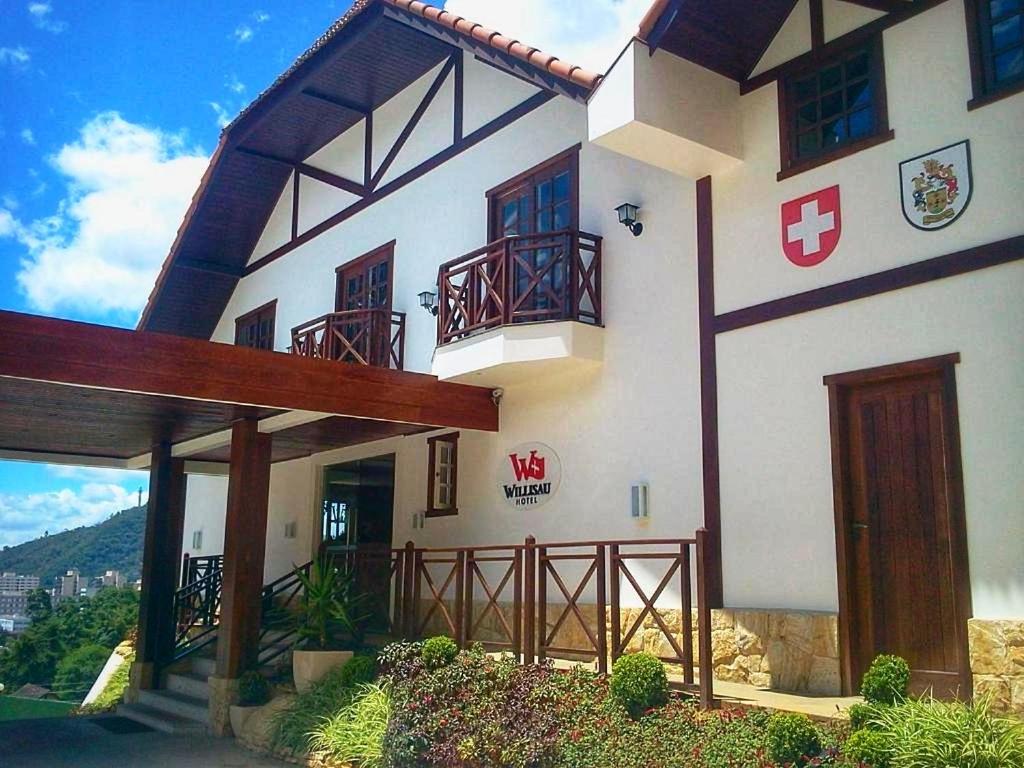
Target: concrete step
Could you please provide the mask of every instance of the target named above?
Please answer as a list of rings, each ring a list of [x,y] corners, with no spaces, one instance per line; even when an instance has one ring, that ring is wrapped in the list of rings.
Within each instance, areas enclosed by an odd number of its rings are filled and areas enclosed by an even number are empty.
[[[209,701],[209,687],[207,677],[193,673],[171,673],[165,674],[164,689],[172,692],[179,693],[192,698],[205,701]]]
[[[207,678],[215,674],[216,668],[216,662],[215,658],[197,655],[190,658],[190,674],[200,677]]]
[[[209,714],[209,701],[167,690],[141,690],[139,694],[139,704],[182,718],[187,718],[204,725],[208,722]]]
[[[192,719],[178,716],[141,704],[120,704],[117,709],[117,714],[162,732],[172,734],[198,734],[205,733],[207,729],[206,724],[198,722]]]

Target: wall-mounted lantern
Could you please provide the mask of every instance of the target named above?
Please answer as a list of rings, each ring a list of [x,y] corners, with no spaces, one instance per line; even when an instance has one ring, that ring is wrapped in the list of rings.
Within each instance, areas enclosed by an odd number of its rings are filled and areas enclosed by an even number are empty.
[[[437,295],[431,291],[424,291],[418,294],[420,306],[425,310],[436,316],[438,314]]]
[[[624,203],[615,208],[618,215],[619,222],[628,228],[634,236],[640,236],[643,231],[643,224],[637,221],[639,209],[639,207],[631,203]]]

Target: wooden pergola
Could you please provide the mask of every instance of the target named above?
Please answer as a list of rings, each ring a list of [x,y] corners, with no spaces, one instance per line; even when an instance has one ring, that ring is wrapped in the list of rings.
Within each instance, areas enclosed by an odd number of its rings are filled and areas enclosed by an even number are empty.
[[[438,381],[432,376],[308,358],[205,341],[0,311],[0,458],[150,470],[150,492],[145,537],[136,675],[139,687],[154,687],[159,666],[170,658],[174,641],[173,599],[181,553],[188,463],[198,461],[206,472],[216,464],[228,478],[222,597],[216,677],[233,679],[256,660],[258,641],[271,464],[347,445],[444,428],[498,431],[498,410],[488,389]]]

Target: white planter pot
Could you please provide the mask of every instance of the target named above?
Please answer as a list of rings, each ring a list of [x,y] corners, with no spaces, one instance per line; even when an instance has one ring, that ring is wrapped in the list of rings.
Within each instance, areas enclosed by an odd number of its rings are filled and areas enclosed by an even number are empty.
[[[240,738],[246,723],[251,715],[262,707],[254,706],[229,705],[229,715],[231,727],[236,738]]]
[[[328,672],[347,663],[355,653],[351,651],[326,651],[294,650],[292,654],[293,675],[296,691],[301,694],[307,691]]]

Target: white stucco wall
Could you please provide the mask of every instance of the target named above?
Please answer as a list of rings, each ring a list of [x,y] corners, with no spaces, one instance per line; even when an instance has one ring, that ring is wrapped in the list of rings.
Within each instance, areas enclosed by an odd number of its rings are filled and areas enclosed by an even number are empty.
[[[224,532],[224,520],[226,511],[227,477],[204,475],[188,475],[186,489],[186,507],[183,534],[183,554],[187,554],[191,557],[223,554]],[[202,530],[202,546],[199,550],[192,547],[193,533]]]

